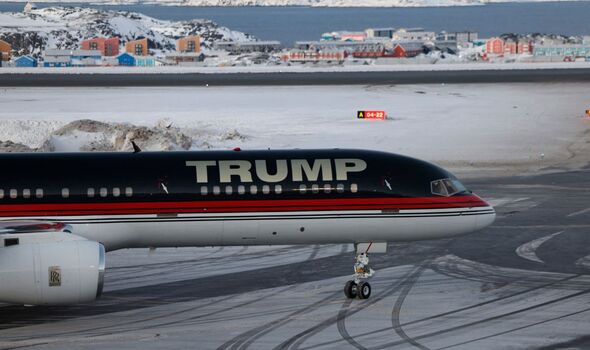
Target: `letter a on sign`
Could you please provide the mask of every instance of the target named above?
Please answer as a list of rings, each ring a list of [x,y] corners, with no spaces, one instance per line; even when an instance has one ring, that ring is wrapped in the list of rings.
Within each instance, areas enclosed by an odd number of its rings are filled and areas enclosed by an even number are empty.
[[[365,117],[364,115],[364,111],[359,111],[357,112],[357,116],[359,119],[363,119]]]

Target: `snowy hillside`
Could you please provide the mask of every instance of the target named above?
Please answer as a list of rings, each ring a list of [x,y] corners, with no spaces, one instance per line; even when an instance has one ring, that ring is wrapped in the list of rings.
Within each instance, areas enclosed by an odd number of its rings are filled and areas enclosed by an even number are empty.
[[[28,13],[0,13],[0,38],[12,43],[16,55],[29,54],[39,55],[45,48],[58,48],[69,49],[78,48],[79,42],[85,39],[100,36],[120,36],[122,43],[139,38],[148,38],[150,48],[164,51],[175,50],[175,39],[183,36],[195,34],[201,36],[203,45],[207,48],[212,46],[213,42],[219,40],[248,40],[253,38],[241,32],[232,31],[209,20],[197,20],[176,22],[160,20],[137,13],[129,12],[103,11],[95,9],[74,7],[51,7],[32,11]]]
[[[559,0],[67,0],[63,2],[119,5],[140,4],[149,4],[175,6],[303,6],[326,7],[432,7],[484,5],[488,3],[509,2],[534,2],[561,1]],[[55,0],[40,0],[36,2],[55,2]],[[0,0],[1,1],[14,1],[12,0]],[[573,1],[571,0],[562,0],[565,1]]]

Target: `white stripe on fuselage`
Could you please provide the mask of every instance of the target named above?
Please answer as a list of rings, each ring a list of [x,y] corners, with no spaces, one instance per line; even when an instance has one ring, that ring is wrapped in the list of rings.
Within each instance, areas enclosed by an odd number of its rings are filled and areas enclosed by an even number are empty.
[[[153,214],[32,217],[4,218],[1,221],[36,220],[63,222],[72,225],[73,233],[89,239],[101,242],[110,250],[124,248],[158,246],[258,245],[263,244],[302,244],[347,243],[375,241],[403,241],[449,237],[472,232],[492,222],[495,215],[492,207],[466,207],[465,208],[382,210],[269,212]]]

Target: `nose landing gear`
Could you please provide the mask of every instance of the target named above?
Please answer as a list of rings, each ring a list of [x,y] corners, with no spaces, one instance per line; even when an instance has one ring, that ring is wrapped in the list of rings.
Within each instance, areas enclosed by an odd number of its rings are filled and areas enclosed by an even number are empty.
[[[369,258],[367,253],[361,253],[356,255],[356,262],[354,265],[354,271],[353,280],[348,281],[345,285],[344,289],[344,293],[346,297],[352,299],[357,297],[360,299],[368,299],[371,294],[371,285],[367,282],[362,280],[370,277],[374,275],[375,271],[369,266]]]

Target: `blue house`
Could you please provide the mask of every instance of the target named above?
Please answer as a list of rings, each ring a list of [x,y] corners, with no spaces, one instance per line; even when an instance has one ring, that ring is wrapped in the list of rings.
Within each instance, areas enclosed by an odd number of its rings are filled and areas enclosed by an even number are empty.
[[[38,63],[36,59],[30,56],[26,55],[16,58],[15,58],[14,62],[16,67],[37,67]]]
[[[134,56],[128,53],[123,53],[116,57],[119,63],[119,66],[135,66],[136,64],[136,60]]]
[[[135,62],[136,66],[143,67],[151,67],[155,66],[155,58],[152,56],[135,56]]]

